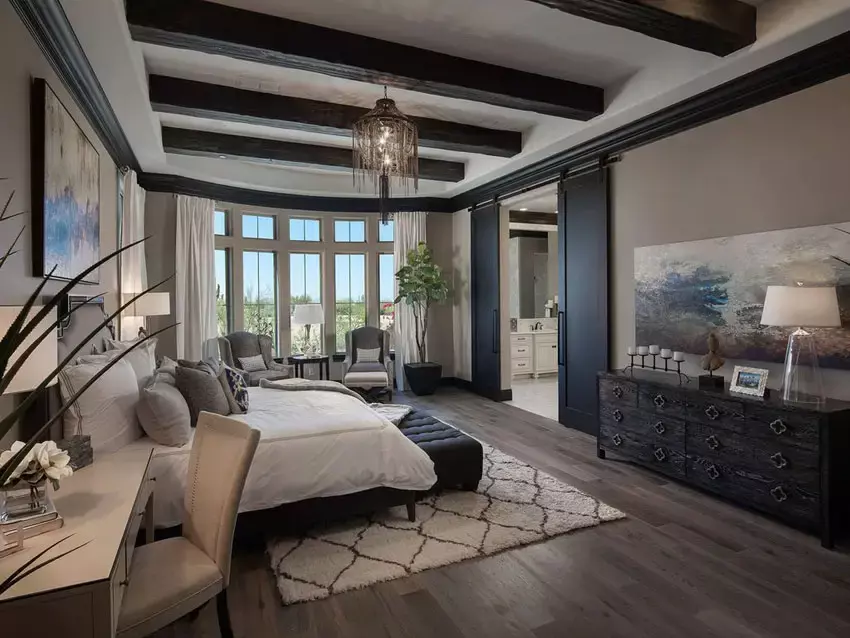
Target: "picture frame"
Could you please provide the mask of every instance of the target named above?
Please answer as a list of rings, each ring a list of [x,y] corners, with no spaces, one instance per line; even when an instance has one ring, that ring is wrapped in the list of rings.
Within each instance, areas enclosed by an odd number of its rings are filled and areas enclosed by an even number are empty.
[[[732,377],[729,391],[759,397],[764,397],[769,370],[740,366],[735,366]]]
[[[101,196],[100,156],[96,148],[44,78],[33,78],[31,88],[31,192],[32,258],[33,276],[67,281],[71,280],[100,259],[100,218]],[[96,284],[100,282],[100,268],[89,274],[81,283]]]

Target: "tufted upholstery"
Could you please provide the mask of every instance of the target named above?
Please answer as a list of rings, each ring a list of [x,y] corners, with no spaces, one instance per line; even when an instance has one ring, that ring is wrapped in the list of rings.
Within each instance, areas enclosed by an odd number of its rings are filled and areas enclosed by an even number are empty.
[[[460,488],[472,490],[476,489],[482,476],[483,468],[483,450],[481,444],[476,440],[455,428],[422,411],[414,411],[401,421],[398,427],[407,437],[425,451],[433,461],[438,480],[434,488]]]
[[[291,366],[275,363],[273,355],[273,340],[269,336],[240,331],[218,338],[219,352],[222,361],[232,368],[239,370],[250,386],[259,386],[261,379],[267,379],[271,381],[289,378],[293,376]],[[245,358],[262,354],[267,369],[249,373],[240,369],[239,358]]]

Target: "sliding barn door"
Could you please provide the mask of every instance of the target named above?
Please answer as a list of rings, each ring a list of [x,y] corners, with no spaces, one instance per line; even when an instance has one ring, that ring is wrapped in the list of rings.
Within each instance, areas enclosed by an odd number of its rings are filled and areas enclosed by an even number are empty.
[[[558,224],[559,259],[559,420],[562,424],[592,434],[597,434],[597,372],[609,369],[608,254],[609,235],[609,219],[607,169],[600,169],[562,181],[559,193]]]
[[[500,314],[499,239],[500,233],[499,210],[497,203],[474,209],[471,213],[471,255],[470,298],[472,326],[472,387],[475,392],[494,399],[498,398],[501,392]]]

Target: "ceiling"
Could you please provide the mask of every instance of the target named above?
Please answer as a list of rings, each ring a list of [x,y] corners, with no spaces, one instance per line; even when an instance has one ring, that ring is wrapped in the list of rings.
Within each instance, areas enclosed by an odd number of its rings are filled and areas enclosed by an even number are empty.
[[[420,158],[439,161],[433,167],[464,171],[461,181],[444,181],[444,177],[420,180],[419,195],[451,196],[598,135],[850,29],[850,0],[747,0],[758,6],[756,42],[722,57],[573,15],[531,0],[219,0],[215,3],[259,13],[260,25],[274,25],[273,16],[409,46],[574,83],[585,84],[605,90],[599,114],[584,120],[470,98],[469,93],[439,94],[416,82],[388,89],[390,95],[407,115],[452,123],[515,133],[516,149],[496,155],[478,147],[441,143],[420,146]],[[358,192],[350,171],[326,159],[331,156],[344,159],[351,139],[338,131],[280,125],[287,104],[311,100],[347,107],[372,108],[383,88],[344,71],[331,76],[308,68],[290,68],[233,56],[133,39],[122,0],[60,0],[144,171],[180,175],[217,183],[292,194],[374,196],[373,191]],[[149,81],[152,89],[157,76],[202,83],[219,95],[228,86],[239,99],[263,104],[265,117],[235,117],[210,112],[212,101],[203,97],[200,108],[179,108],[157,95],[152,105]],[[532,210],[553,210],[551,193],[525,204]],[[334,37],[320,43],[334,49]],[[217,152],[224,147],[238,152]],[[306,149],[312,159],[304,163]]]

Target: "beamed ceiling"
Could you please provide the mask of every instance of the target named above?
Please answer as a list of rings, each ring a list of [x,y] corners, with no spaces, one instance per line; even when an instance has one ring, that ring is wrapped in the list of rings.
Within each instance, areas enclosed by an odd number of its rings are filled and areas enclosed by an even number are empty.
[[[803,4],[781,0],[457,0],[115,0],[62,1],[63,6],[144,171],[260,190],[309,195],[375,195],[357,192],[351,174],[351,125],[381,97],[384,84],[401,109],[416,120],[420,135],[420,196],[450,197],[812,45],[848,28],[850,8],[834,0],[810,0]]]

